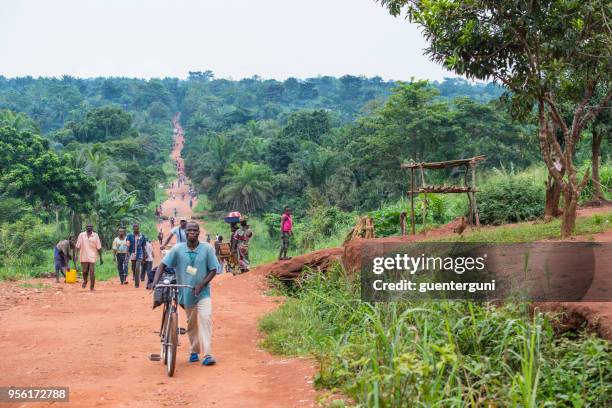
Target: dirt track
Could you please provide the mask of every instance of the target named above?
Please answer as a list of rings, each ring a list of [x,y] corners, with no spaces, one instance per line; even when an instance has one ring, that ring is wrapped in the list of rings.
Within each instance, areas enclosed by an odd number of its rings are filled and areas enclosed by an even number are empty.
[[[160,317],[160,309],[152,310],[150,293],[142,287],[135,290],[130,279],[130,285],[118,285],[118,279],[106,282],[98,282],[94,293],[80,288],[80,284],[70,285],[52,283],[52,289],[28,290],[28,297],[4,298],[0,308],[0,358],[1,386],[70,386],[70,402],[61,404],[34,403],[10,406],[139,407],[153,407],[182,405],[200,407],[314,407],[316,394],[311,381],[315,368],[311,361],[297,358],[287,359],[272,355],[258,348],[258,318],[276,307],[280,299],[264,295],[264,280],[261,275],[247,274],[235,277],[225,274],[216,277],[212,283],[213,315],[213,353],[219,363],[211,367],[188,363],[188,338],[182,335],[175,376],[168,379],[161,363],[148,360],[149,353],[159,353],[159,338],[156,332]],[[191,216],[188,201],[181,201],[178,193],[177,199],[163,203],[166,216],[177,206],[179,216]],[[15,284],[1,284],[2,293],[7,294],[27,291]],[[173,156],[178,157],[183,140],[180,136]],[[105,262],[113,261],[107,252]],[[169,226],[166,221],[163,226],[167,233]],[[159,260],[159,249],[156,243],[156,255]],[[201,240],[206,237],[203,230]]]

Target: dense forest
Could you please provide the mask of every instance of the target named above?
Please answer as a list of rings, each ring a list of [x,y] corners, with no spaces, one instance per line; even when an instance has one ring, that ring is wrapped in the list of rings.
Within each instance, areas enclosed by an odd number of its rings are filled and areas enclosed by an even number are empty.
[[[254,77],[240,80],[216,79],[211,71],[190,72],[187,80],[171,78],[145,80],[125,78],[0,78],[0,118],[3,156],[0,182],[3,238],[0,248],[6,265],[18,259],[36,263],[40,256],[23,256],[29,247],[38,248],[37,239],[49,243],[59,235],[80,230],[85,219],[94,221],[107,245],[117,226],[143,218],[145,208],[155,200],[155,187],[166,178],[163,169],[171,143],[171,119],[177,111],[186,130],[186,170],[196,189],[207,197],[205,211],[219,214],[233,209],[261,217],[272,234],[278,213],[287,205],[293,208],[299,219],[297,245],[305,251],[312,243],[341,232],[359,213],[372,212],[379,218],[380,233],[393,234],[399,227],[395,220],[404,198],[408,177],[399,165],[406,161],[437,161],[485,154],[488,171],[517,173],[539,161],[536,122],[528,117],[518,121],[512,118],[503,87],[490,83],[472,83],[460,78],[448,78],[441,82],[414,80],[405,82],[353,76],[271,80]],[[523,220],[541,215],[543,203],[542,189],[502,177],[502,188],[515,193],[524,206],[499,212],[498,206],[509,199],[503,195],[495,202],[483,202],[483,220],[493,223]],[[463,199],[442,199],[433,195],[434,211],[428,212],[429,222],[444,222],[464,214],[467,208]],[[459,174],[441,173],[434,175],[434,181],[453,183]],[[591,158],[587,142],[575,152],[580,161]],[[28,238],[36,228],[48,232],[34,239]],[[604,182],[610,178],[604,165]],[[23,231],[14,237],[8,231]],[[489,190],[486,197],[498,197]]]

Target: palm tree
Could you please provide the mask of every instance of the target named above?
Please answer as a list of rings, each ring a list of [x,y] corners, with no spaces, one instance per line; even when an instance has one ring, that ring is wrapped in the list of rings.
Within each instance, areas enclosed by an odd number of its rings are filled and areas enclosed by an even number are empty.
[[[222,201],[233,209],[244,212],[253,212],[263,208],[265,200],[272,195],[272,173],[269,167],[265,165],[248,162],[244,162],[240,165],[235,163],[229,168],[228,174],[222,178],[226,184],[222,189],[219,196]]]
[[[332,152],[324,148],[318,148],[314,151],[306,152],[298,160],[299,165],[303,175],[308,184],[316,189],[320,188],[332,173],[335,165],[336,157]]]
[[[137,190],[127,193],[120,189],[111,189],[105,180],[98,182],[96,194],[96,199],[93,204],[93,216],[101,239],[106,247],[110,244],[113,235],[119,226],[138,221],[145,207],[138,202]]]
[[[88,147],[82,149],[75,158],[75,166],[83,169],[84,172],[98,181],[105,181],[109,188],[116,189],[120,189],[126,179],[126,175],[122,173],[111,157],[88,146]]]

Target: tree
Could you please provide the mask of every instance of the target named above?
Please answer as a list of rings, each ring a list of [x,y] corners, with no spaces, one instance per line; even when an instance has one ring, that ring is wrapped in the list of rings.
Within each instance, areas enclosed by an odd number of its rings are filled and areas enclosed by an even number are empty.
[[[31,205],[41,205],[48,210],[50,207],[65,206],[82,209],[91,199],[95,188],[94,180],[71,166],[72,157],[68,155],[59,156],[49,148],[49,141],[39,136],[26,131],[19,132],[13,127],[0,127],[0,189],[6,196],[23,198]]]
[[[110,189],[105,179],[97,184],[95,199],[93,203],[92,214],[103,244],[109,248],[113,236],[120,226],[125,226],[138,221],[145,207],[138,202],[138,196],[136,191],[132,191],[127,193],[120,189]]]
[[[266,199],[272,195],[272,172],[266,165],[244,162],[240,165],[235,163],[231,165],[227,174],[223,180],[226,184],[221,191],[220,195],[221,199],[233,209],[248,213],[263,209]]]
[[[126,179],[126,175],[121,172],[114,159],[106,154],[95,149],[90,146],[83,146],[77,151],[75,159],[73,163],[76,168],[82,169],[83,172],[94,179],[98,182],[104,181],[110,188],[117,189],[121,188]]]
[[[535,106],[537,110],[540,150],[550,175],[547,194],[547,213],[554,211],[555,188],[562,193],[564,205],[561,232],[562,238],[571,235],[575,226],[578,196],[589,180],[588,172],[579,178],[578,171],[573,162],[574,152],[585,128],[609,102],[612,97],[610,70],[612,66],[612,32],[608,22],[612,13],[610,3],[603,0],[572,1],[564,0],[546,0],[538,2],[481,0],[467,2],[458,0],[431,1],[417,0],[379,0],[396,17],[405,10],[410,20],[420,25],[429,46],[426,51],[430,58],[456,73],[480,80],[495,80],[506,86],[513,103],[513,112],[525,115]],[[561,95],[564,102],[572,105],[570,122],[561,115],[560,105]],[[604,89],[599,98],[595,91],[600,88]],[[561,135],[561,142],[556,138],[557,130]]]
[[[0,127],[4,126],[8,126],[13,128],[19,131],[28,131],[34,134],[38,134],[40,131],[38,127],[34,121],[24,113],[17,113],[10,110],[0,110]]]
[[[111,105],[94,109],[87,113],[84,121],[79,123],[72,123],[68,126],[73,130],[76,140],[82,143],[90,143],[107,141],[108,140],[122,138],[131,135],[135,135],[132,129],[132,115],[120,108],[115,106]]]

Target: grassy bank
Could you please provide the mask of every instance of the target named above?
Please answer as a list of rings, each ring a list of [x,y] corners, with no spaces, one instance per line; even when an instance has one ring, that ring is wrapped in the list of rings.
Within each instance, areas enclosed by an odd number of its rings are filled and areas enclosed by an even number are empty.
[[[270,351],[285,355],[314,357],[320,364],[316,385],[348,395],[360,407],[403,407],[426,406],[453,407],[476,406],[567,407],[608,407],[612,402],[612,347],[610,343],[585,333],[571,333],[556,337],[551,324],[552,316],[543,314],[530,315],[526,304],[508,303],[501,307],[471,302],[412,302],[371,304],[361,301],[359,282],[345,276],[342,266],[338,265],[325,275],[313,272],[298,288],[279,288],[288,297],[282,307],[261,319],[260,328],[266,336],[261,344]],[[551,223],[518,224],[475,231],[462,237],[454,236],[449,239],[476,242],[526,242],[559,237],[559,220]],[[576,233],[585,236],[612,229],[612,212],[577,219]]]
[[[465,232],[463,236],[455,235],[441,239],[436,239],[436,241],[460,241],[473,242],[506,243],[529,242],[540,240],[553,239],[560,239],[560,230],[561,220],[557,219],[547,223],[541,222],[513,224],[504,226],[483,228],[479,231],[477,230]],[[583,217],[577,217],[575,232],[574,235],[581,236],[585,236],[589,239],[593,239],[592,235],[603,232],[612,228],[612,211],[604,213]]]
[[[502,307],[464,302],[365,303],[360,300],[359,282],[350,283],[339,265],[325,275],[313,272],[298,290],[287,292],[288,299],[281,307],[261,320],[260,329],[267,335],[262,346],[273,352],[286,355],[313,356],[321,366],[316,381],[317,386],[344,393],[361,407],[462,407],[466,406],[577,407],[607,407],[612,401],[612,348],[608,342],[586,334],[574,334],[570,337],[555,337],[548,316],[541,314],[529,317],[525,305],[507,304]]]

